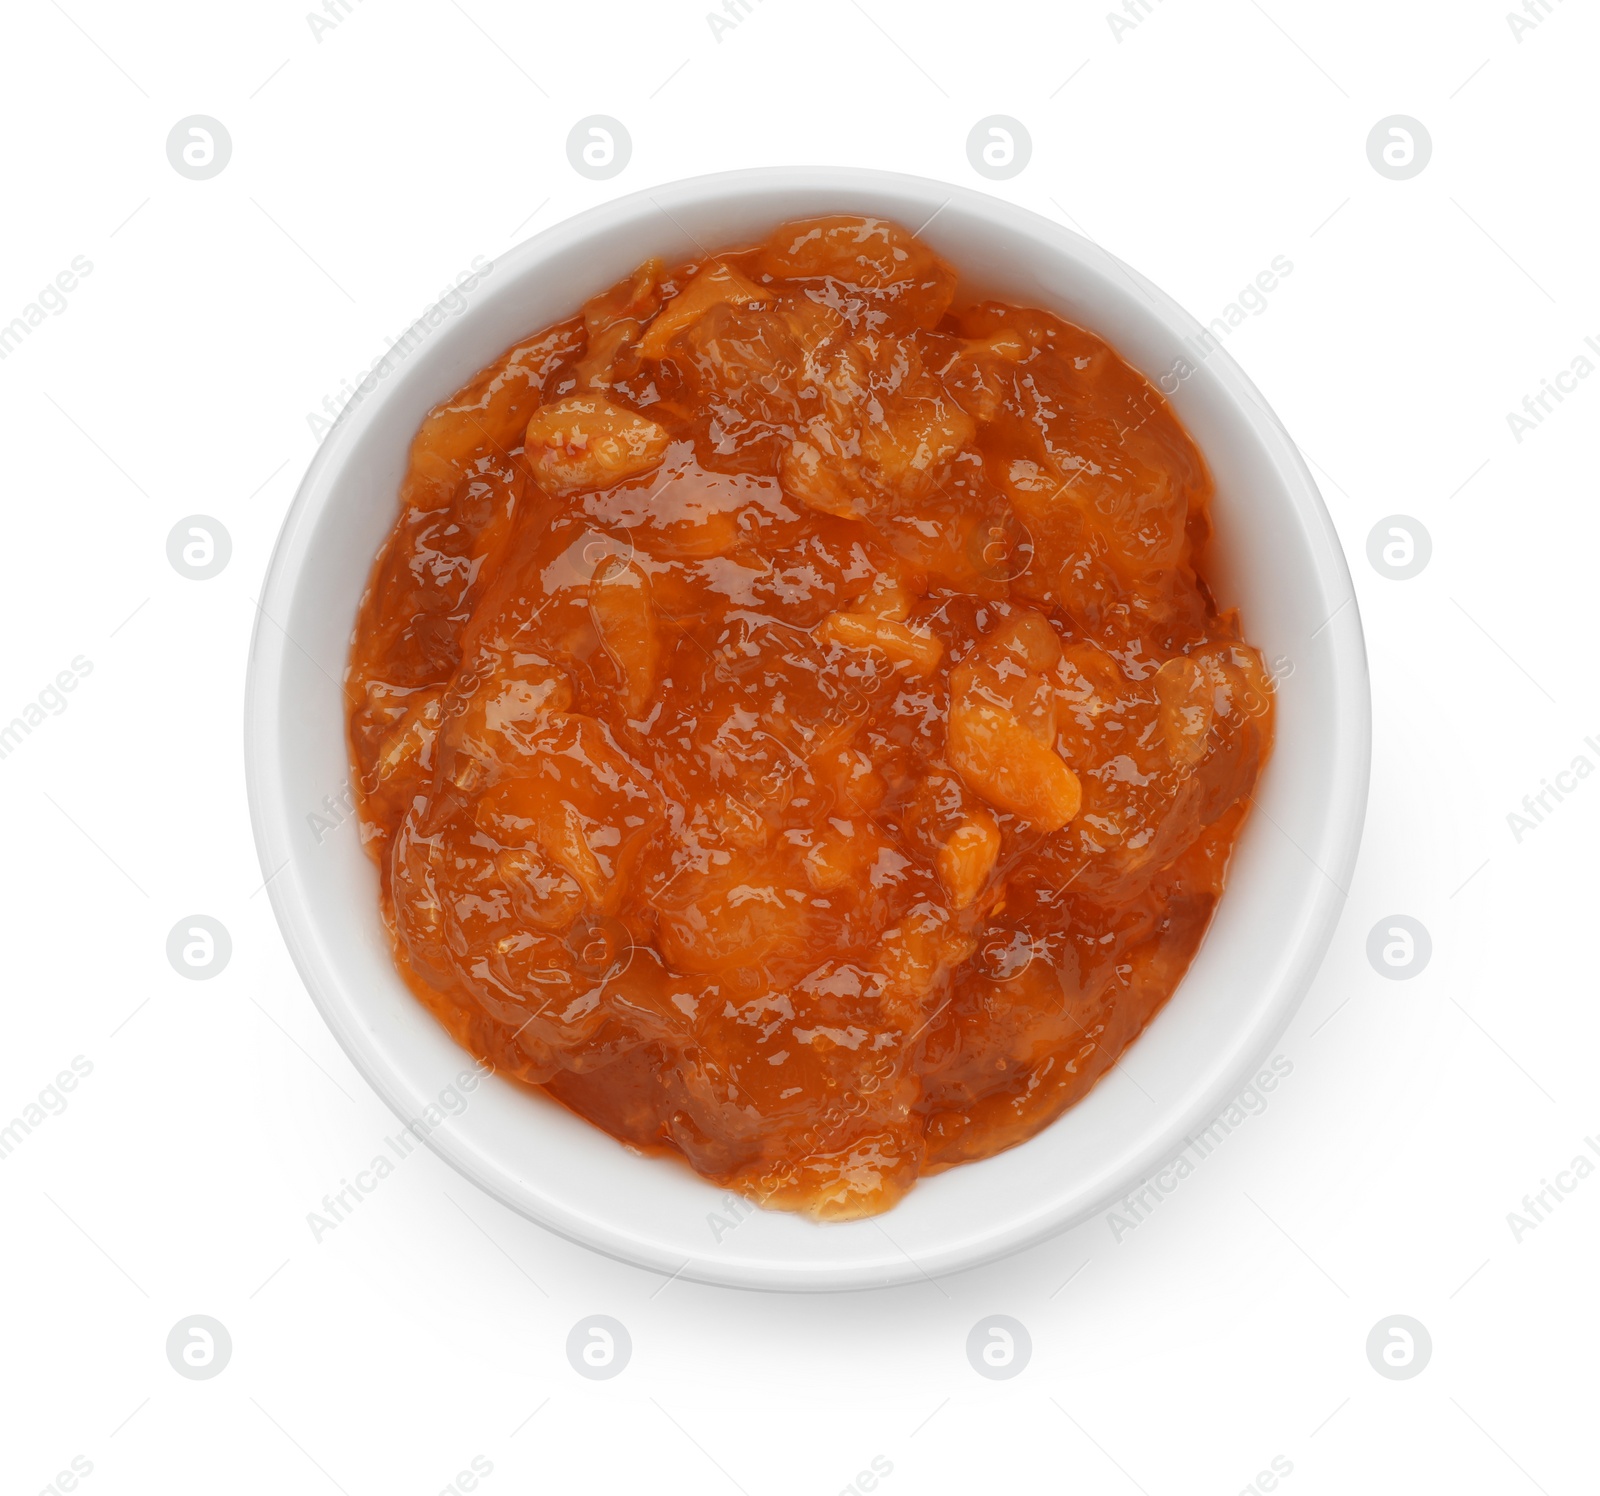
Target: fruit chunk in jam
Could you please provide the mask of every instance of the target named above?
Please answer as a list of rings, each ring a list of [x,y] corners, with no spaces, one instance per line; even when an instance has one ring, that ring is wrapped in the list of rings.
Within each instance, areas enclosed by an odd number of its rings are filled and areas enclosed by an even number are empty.
[[[1272,734],[1271,684],[1233,614],[1218,613],[1195,566],[1208,535],[1211,479],[1163,399],[1103,341],[1045,312],[987,301],[955,308],[956,273],[913,234],[880,219],[828,218],[780,226],[764,244],[669,268],[655,261],[509,352],[426,419],[415,441],[397,520],[363,600],[347,684],[362,833],[377,862],[400,971],[463,1046],[638,1148],[678,1153],[703,1174],[764,1204],[837,1219],[887,1210],[918,1177],[1022,1142],[1088,1091],[1174,990],[1204,933]]]

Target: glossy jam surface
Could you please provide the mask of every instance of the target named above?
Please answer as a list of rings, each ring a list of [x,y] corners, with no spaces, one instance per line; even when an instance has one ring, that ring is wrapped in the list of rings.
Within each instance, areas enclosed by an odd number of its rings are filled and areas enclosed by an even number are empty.
[[[678,1152],[698,1171],[767,1205],[836,1219],[886,1210],[924,1173],[986,1156],[1028,1138],[1090,1089],[1176,988],[1208,923],[1271,736],[1272,685],[1233,614],[1219,614],[1195,566],[1207,537],[1211,481],[1200,455],[1159,394],[1100,339],[1045,312],[985,301],[955,306],[955,271],[897,224],[833,217],[783,225],[764,243],[673,267],[650,261],[571,318],[524,340],[429,416],[416,437],[395,523],[362,604],[347,681],[358,808],[402,974],[461,1045],[633,1146]]]

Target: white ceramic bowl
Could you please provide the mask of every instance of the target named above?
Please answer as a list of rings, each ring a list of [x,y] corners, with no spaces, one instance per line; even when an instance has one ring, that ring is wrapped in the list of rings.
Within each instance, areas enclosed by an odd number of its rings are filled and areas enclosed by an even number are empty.
[[[888,1285],[963,1269],[1025,1247],[1088,1217],[1159,1169],[1245,1085],[1293,1014],[1327,947],[1349,883],[1363,819],[1370,752],[1369,689],[1359,617],[1342,551],[1309,472],[1266,403],[1223,350],[1197,359],[1198,323],[1150,283],[1091,243],[1034,214],[963,187],[868,170],[786,167],[718,174],[653,189],[586,212],[507,252],[456,307],[419,322],[416,347],[364,385],[311,462],[272,557],[250,656],[245,729],[249,796],[259,855],[286,943],[315,1001],[351,1060],[402,1119],[445,1119],[424,1131],[436,1152],[488,1193],[545,1227],[627,1262],[708,1282],[756,1288],[828,1290]],[[409,444],[425,413],[520,337],[565,316],[652,254],[671,260],[759,239],[782,220],[831,211],[883,215],[916,229],[986,294],[1051,310],[1100,334],[1153,381],[1160,380],[1216,475],[1216,543],[1210,578],[1221,603],[1241,606],[1246,634],[1280,670],[1276,745],[1213,923],[1185,981],[1114,1072],[1063,1117],[1019,1148],[924,1180],[887,1217],[832,1225],[746,1207],[674,1161],[636,1155],[545,1098],[492,1078],[456,1107],[450,1087],[470,1063],[396,976],[378,908],[378,879],[348,817],[331,833],[312,820],[348,781],[341,681],[360,594],[392,522]],[[1197,367],[1184,378],[1170,377],[1182,359]]]

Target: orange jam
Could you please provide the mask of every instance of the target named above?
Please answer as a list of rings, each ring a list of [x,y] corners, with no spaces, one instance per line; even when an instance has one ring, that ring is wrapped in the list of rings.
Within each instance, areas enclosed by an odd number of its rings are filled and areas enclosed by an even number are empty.
[[[678,1153],[701,1174],[767,1205],[841,1219],[887,1210],[918,1177],[1025,1141],[1088,1091],[1169,997],[1203,937],[1272,735],[1272,685],[1233,613],[1219,613],[1199,572],[1212,485],[1203,459],[1160,395],[1101,339],[1046,312],[983,300],[955,307],[956,271],[896,223],[840,216],[785,224],[761,244],[670,267],[653,259],[569,318],[520,342],[427,417],[414,441],[396,520],[361,606],[347,681],[361,832],[382,873],[382,903],[405,980],[462,1046],[633,1147]]]

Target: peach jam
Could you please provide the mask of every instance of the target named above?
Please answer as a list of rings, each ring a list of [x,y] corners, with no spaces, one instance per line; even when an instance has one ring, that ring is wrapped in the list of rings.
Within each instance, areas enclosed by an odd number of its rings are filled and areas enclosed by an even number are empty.
[[[1202,457],[1160,394],[1098,337],[1043,311],[986,300],[957,304],[957,273],[917,237],[882,219],[835,217],[783,224],[764,242],[673,266],[652,259],[566,319],[525,338],[428,415],[414,441],[396,519],[362,602],[346,684],[358,808],[401,974],[462,1047],[637,1149],[678,1154],[704,1176],[770,1207],[841,1219],[886,1211],[918,1178],[1026,1140],[1089,1091],[1175,990],[1207,926],[1272,736],[1272,686],[1235,613],[1219,611],[1199,571],[1213,485]]]

